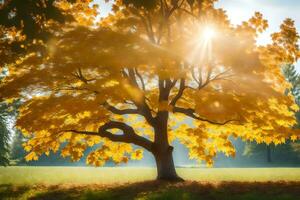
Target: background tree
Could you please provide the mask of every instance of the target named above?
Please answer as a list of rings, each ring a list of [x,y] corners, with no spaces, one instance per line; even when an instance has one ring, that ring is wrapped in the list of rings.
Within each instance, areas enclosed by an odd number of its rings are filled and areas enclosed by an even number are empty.
[[[0,104],[0,165],[5,166],[7,166],[9,163],[9,138],[10,135],[7,125],[8,107],[7,104],[1,103]],[[0,73],[0,84],[5,74],[4,73]]]
[[[10,155],[11,162],[16,165],[20,164],[24,164],[25,163],[25,159],[26,153],[24,150],[23,145],[23,143],[25,143],[24,137],[20,131],[16,131],[14,137],[13,137],[11,146]]]
[[[260,156],[263,154],[267,162],[271,162],[274,160],[288,163],[288,162],[292,163],[299,162],[300,152],[298,147],[300,142],[294,141],[289,141],[284,144],[278,146],[262,144],[257,144],[256,142],[248,143],[246,144],[245,149],[243,154],[247,156]],[[283,72],[286,79],[291,85],[290,89],[286,90],[286,94],[292,94],[295,98],[296,103],[300,106],[300,77],[296,70],[294,65],[289,64],[283,67]],[[299,129],[300,125],[300,113],[298,110],[295,114],[297,122],[294,126],[295,129]]]
[[[9,104],[5,103],[0,103],[0,133],[1,131],[0,138],[0,148],[1,160],[0,164],[5,166],[10,164],[11,156],[11,140],[13,132],[13,130],[9,130],[10,128],[9,122],[11,125],[14,118],[15,119],[17,114],[17,110],[20,105],[21,101],[15,101]],[[23,158],[24,156],[26,154],[23,154]],[[0,80],[1,82],[1,78],[0,76]],[[22,148],[22,146],[19,147]]]
[[[251,19],[236,27],[230,24],[224,11],[213,7],[214,0],[193,1],[187,0],[154,1],[116,0],[113,4],[113,13],[99,22],[100,28],[69,27],[64,33],[52,38],[52,43],[48,45],[48,56],[28,55],[9,68],[10,72],[1,86],[0,98],[9,99],[22,98],[25,103],[20,109],[17,124],[23,134],[29,138],[24,150],[31,152],[26,156],[26,160],[36,160],[44,153],[56,152],[61,148],[61,156],[70,156],[72,160],[79,160],[89,146],[95,148],[87,157],[87,163],[99,166],[110,160],[118,163],[142,158],[142,150],[138,146],[152,153],[157,165],[158,179],[173,180],[180,180],[176,173],[172,155],[172,142],[176,139],[188,147],[190,158],[205,161],[209,165],[213,165],[213,159],[218,152],[222,152],[228,156],[235,156],[235,150],[229,137],[239,137],[245,140],[277,144],[284,143],[288,138],[297,139],[299,134],[290,128],[296,122],[293,111],[298,109],[293,96],[283,94],[289,86],[281,72],[280,65],[287,63],[294,63],[299,57],[298,36],[292,20],[288,19],[282,24],[280,32],[273,34],[273,44],[257,47],[255,40],[258,34],[268,26],[260,13],[256,13]]]
[[[300,104],[300,75],[298,74],[294,65],[293,65],[290,64],[283,67],[283,72],[287,80],[291,85],[291,88],[285,92],[290,93],[295,97],[296,104]],[[296,127],[297,129],[300,124],[298,122]],[[297,113],[299,113],[298,111]],[[300,121],[299,119],[298,121]],[[297,118],[298,120],[298,117]]]
[[[9,132],[7,128],[6,114],[8,114],[5,111],[6,109],[3,104],[0,104],[0,165],[5,166],[9,164]]]

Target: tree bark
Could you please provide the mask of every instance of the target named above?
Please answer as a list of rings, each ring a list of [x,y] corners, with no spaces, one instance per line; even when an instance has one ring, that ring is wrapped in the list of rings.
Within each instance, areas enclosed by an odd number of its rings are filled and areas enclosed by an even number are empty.
[[[153,152],[155,158],[157,170],[157,180],[176,181],[182,181],[184,180],[177,175],[174,163],[172,154],[173,150],[173,147],[171,146],[166,147],[168,148],[164,148],[158,147],[155,152]]]
[[[168,119],[169,115],[167,111],[160,111],[157,116],[156,121],[154,126],[155,138],[152,152],[154,156],[156,162],[157,170],[157,179],[159,180],[176,181],[182,181],[184,180],[177,175],[174,163],[172,154],[173,152],[173,147],[169,145],[168,138],[168,134],[167,130],[168,124]]]

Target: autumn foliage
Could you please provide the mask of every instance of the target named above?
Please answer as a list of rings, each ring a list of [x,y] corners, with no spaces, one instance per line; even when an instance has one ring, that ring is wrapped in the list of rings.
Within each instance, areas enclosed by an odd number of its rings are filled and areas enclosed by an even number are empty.
[[[172,142],[176,139],[189,148],[189,158],[207,162],[209,166],[218,152],[222,152],[228,156],[235,156],[235,149],[229,138],[239,138],[252,141],[280,144],[291,138],[296,141],[300,134],[291,128],[295,123],[294,112],[298,110],[292,95],[286,92],[290,86],[286,81],[281,71],[284,65],[296,62],[299,57],[298,34],[291,19],[286,19],[280,27],[280,31],[272,35],[272,43],[261,47],[256,44],[256,37],[267,28],[268,24],[260,13],[255,13],[252,18],[237,26],[231,24],[224,10],[214,8],[214,0],[169,0],[159,1],[117,0],[108,2],[113,4],[113,13],[97,22],[87,23],[77,15],[77,22],[65,23],[50,40],[43,44],[48,51],[43,54],[32,50],[12,63],[5,65],[9,72],[0,87],[0,98],[10,101],[21,98],[24,103],[20,109],[17,125],[29,139],[24,148],[28,153],[26,160],[35,160],[44,153],[61,151],[61,155],[76,161],[82,157],[88,147],[98,147],[87,156],[87,163],[99,166],[112,159],[115,163],[126,162],[130,159],[142,159],[142,151],[137,145],[153,153],[158,167],[158,178],[176,177],[172,156]],[[83,7],[73,13],[87,12],[85,17],[96,14]],[[66,3],[58,3],[61,9],[69,9]],[[207,28],[215,33],[206,36]]]

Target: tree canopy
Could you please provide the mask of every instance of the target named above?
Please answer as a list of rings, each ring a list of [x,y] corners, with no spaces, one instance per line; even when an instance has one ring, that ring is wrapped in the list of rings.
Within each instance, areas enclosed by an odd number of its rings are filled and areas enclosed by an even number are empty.
[[[28,54],[9,66],[9,74],[1,85],[0,98],[8,100],[21,97],[25,103],[20,107],[17,125],[29,139],[24,149],[28,151],[27,160],[35,160],[44,153],[56,152],[63,143],[62,156],[69,156],[75,161],[80,159],[88,147],[99,146],[87,156],[87,163],[100,166],[110,159],[117,163],[126,162],[130,159],[141,159],[142,150],[130,145],[135,144],[153,153],[157,163],[159,178],[168,178],[176,176],[172,156],[172,142],[176,139],[188,147],[190,158],[204,161],[211,166],[217,152],[222,152],[230,157],[236,154],[229,137],[237,137],[251,141],[280,144],[289,139],[296,140],[300,134],[291,128],[296,122],[294,114],[298,107],[292,94],[285,94],[286,89],[291,87],[282,73],[281,66],[296,62],[299,57],[298,34],[291,19],[287,19],[281,24],[279,32],[272,34],[272,43],[264,46],[257,46],[256,41],[257,35],[268,27],[267,22],[260,13],[255,13],[252,18],[237,26],[231,24],[224,10],[214,8],[214,0],[174,0],[152,1],[118,0],[112,2],[114,11],[108,16],[102,19],[96,27],[74,25],[60,31],[47,45],[47,55],[43,56],[36,53]]]
[[[34,1],[30,0],[6,0],[3,5],[0,5],[0,67],[15,61],[19,56],[23,56],[31,51],[42,53],[45,46],[50,38],[61,30],[62,26],[69,23],[79,22],[83,24],[91,25],[94,19],[93,17],[97,14],[96,7],[89,7],[91,0],[38,0]]]

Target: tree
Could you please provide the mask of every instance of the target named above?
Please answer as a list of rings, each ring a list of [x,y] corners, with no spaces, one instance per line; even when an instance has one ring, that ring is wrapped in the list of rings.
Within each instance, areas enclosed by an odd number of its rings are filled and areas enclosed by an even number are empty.
[[[264,164],[264,162],[268,162],[270,164],[283,166],[298,165],[300,164],[299,149],[297,149],[297,147],[299,148],[299,142],[292,142],[291,140],[287,140],[285,144],[276,145],[276,146],[272,144],[267,145],[265,144],[258,144],[254,142],[246,144],[243,154],[250,157],[251,155],[254,159],[255,157],[256,164]]]
[[[236,27],[232,26],[228,20],[224,10],[213,8],[213,0],[194,1],[190,0],[154,1],[118,0],[113,2],[113,13],[100,21],[98,28],[78,27],[69,28],[56,37],[52,38],[52,43],[48,45],[48,56],[30,55],[21,59],[13,66],[1,87],[0,98],[7,99],[22,98],[24,102],[16,124],[29,139],[24,149],[30,153],[26,156],[26,160],[36,160],[44,153],[57,152],[63,143],[62,156],[69,156],[75,161],[80,159],[88,147],[98,147],[87,156],[87,163],[99,166],[110,160],[118,163],[142,158],[142,148],[152,153],[156,161],[158,179],[173,180],[181,180],[176,173],[172,155],[172,142],[175,138],[188,147],[190,158],[206,161],[211,166],[217,152],[222,152],[229,156],[235,156],[235,150],[229,139],[231,136],[259,142],[282,144],[289,138],[297,139],[299,135],[297,131],[290,128],[296,122],[294,113],[298,108],[292,95],[284,95],[284,91],[290,86],[285,80],[279,66],[285,63],[294,63],[299,57],[298,36],[292,20],[288,19],[283,22],[280,32],[273,34],[273,44],[258,47],[255,42],[256,36],[268,26],[260,13],[256,13],[251,19]]]
[[[290,64],[283,67],[283,72],[287,80],[291,85],[291,88],[287,91],[285,92],[290,93],[295,97],[296,104],[300,104],[300,75],[298,74],[294,65],[293,65]]]
[[[20,164],[25,162],[25,159],[26,153],[23,148],[24,138],[21,132],[20,131],[16,131],[12,141],[10,155],[10,159],[16,164]]]
[[[300,75],[298,74],[294,65],[289,64],[289,65],[284,66],[283,71],[284,74],[287,80],[291,85],[291,87],[287,92],[292,94],[295,98],[297,105],[300,105]],[[292,149],[292,154],[293,152],[299,155],[297,156],[300,157],[299,141],[297,141],[293,140],[295,141],[291,141],[286,145],[290,145],[292,147],[287,147],[287,149]],[[295,114],[297,122],[294,126],[293,128],[295,129],[299,129],[300,127],[300,113],[298,110]]]
[[[297,153],[299,153],[300,152],[298,148],[296,148],[300,145],[295,142],[289,141],[285,144],[283,144],[279,146],[268,145],[262,144],[258,144],[254,142],[246,144],[245,149],[243,154],[248,156],[263,154],[267,157],[266,158],[267,162],[272,162],[272,155],[273,153],[278,154],[282,156],[281,161],[287,160],[286,161],[291,159],[289,158],[297,159]],[[286,90],[286,94],[292,94],[295,98],[296,103],[300,106],[300,77],[296,70],[294,65],[289,64],[283,67],[283,73],[287,81],[291,84],[290,88]],[[294,126],[293,128],[298,129],[300,128],[300,113],[299,111],[295,113],[295,114],[297,122]]]
[[[0,165],[3,166],[7,166],[9,163],[9,131],[7,127],[7,126],[8,106],[6,104],[2,103],[0,103]],[[0,73],[0,84],[2,80],[4,76],[4,74],[3,73]]]
[[[1,103],[0,105],[0,165],[5,166],[7,166],[9,163],[9,132],[7,128],[7,123],[5,117],[6,115],[4,106]]]
[[[13,118],[15,118],[17,109],[20,105],[20,101],[15,101],[10,104],[2,103],[0,103],[0,165],[2,165],[6,166],[10,164],[10,159],[11,151],[9,142],[11,138],[11,131],[9,131],[9,121]],[[1,81],[1,75],[0,77],[0,83]]]

